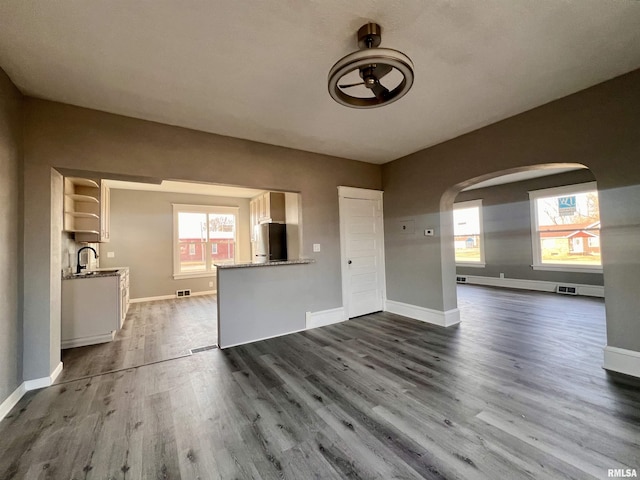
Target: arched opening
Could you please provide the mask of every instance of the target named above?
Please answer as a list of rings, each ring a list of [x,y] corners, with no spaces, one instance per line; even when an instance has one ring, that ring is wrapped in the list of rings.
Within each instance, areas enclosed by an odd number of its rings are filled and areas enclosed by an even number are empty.
[[[445,221],[452,211],[457,221],[453,220],[454,260],[461,274],[473,275],[482,270],[484,276],[497,277],[509,277],[515,279],[603,285],[600,251],[600,217],[596,177],[586,166],[578,164],[546,164],[525,169],[506,170],[460,183],[446,191],[442,198],[441,207]],[[594,272],[601,276],[588,276]]]
[[[461,322],[479,315],[487,322],[504,320],[521,322],[514,330],[547,337],[556,327],[563,336],[563,328],[577,330],[584,325],[599,345],[606,343],[606,322],[604,306],[604,278],[600,250],[600,217],[596,177],[586,166],[579,164],[545,164],[530,167],[500,171],[467,180],[449,188],[441,198],[441,212],[443,291],[455,300],[460,312]]]

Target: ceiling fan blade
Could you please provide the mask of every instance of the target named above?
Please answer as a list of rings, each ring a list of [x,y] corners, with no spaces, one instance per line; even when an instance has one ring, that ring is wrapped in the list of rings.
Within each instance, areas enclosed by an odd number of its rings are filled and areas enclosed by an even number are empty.
[[[375,69],[375,75],[378,80],[382,79],[382,78],[393,70],[393,66],[386,64],[376,64]]]
[[[378,82],[371,88],[371,89],[377,99],[382,100],[384,100],[389,93],[388,89]]]
[[[361,82],[357,83],[349,84],[339,85],[339,88],[350,88],[354,86],[362,85],[366,85],[365,84],[364,82]]]

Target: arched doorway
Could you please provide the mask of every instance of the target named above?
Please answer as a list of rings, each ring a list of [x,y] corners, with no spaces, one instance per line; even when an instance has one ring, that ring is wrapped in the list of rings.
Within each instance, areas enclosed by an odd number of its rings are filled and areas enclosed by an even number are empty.
[[[535,201],[529,198],[536,192],[548,192],[555,197],[544,200],[550,205],[566,189],[571,192],[574,185],[595,188],[595,175],[582,164],[545,164],[495,172],[458,183],[446,190],[441,199],[441,221],[443,289],[452,291],[448,294],[456,300],[455,283],[468,283],[545,291],[557,291],[557,285],[584,286],[579,293],[592,296],[604,296],[602,266],[599,260],[599,214],[597,210],[597,191],[595,205],[595,221],[589,222],[582,209],[555,211],[555,218],[549,220],[550,211],[541,212],[539,219],[536,213]],[[570,200],[575,201],[575,195],[568,195]]]

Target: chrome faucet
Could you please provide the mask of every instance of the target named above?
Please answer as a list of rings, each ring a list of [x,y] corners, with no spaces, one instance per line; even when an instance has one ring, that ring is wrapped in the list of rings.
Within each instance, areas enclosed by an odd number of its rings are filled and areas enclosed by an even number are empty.
[[[82,251],[86,249],[92,250],[94,253],[96,259],[99,257],[95,249],[91,247],[87,246],[80,248],[77,253],[77,263],[76,274],[80,274],[82,269],[87,268],[87,265],[81,265],[80,256]]]

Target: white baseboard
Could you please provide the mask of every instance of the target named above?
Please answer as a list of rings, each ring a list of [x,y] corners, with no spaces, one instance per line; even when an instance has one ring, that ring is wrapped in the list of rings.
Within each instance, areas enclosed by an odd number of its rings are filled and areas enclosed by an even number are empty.
[[[447,327],[460,323],[460,313],[457,308],[446,311],[439,311],[387,299],[385,303],[385,311],[436,325]]]
[[[578,295],[604,298],[604,288],[603,286],[558,282],[531,280],[508,278],[501,278],[461,274],[457,274],[456,277],[464,277],[468,280],[464,283],[470,284],[490,286],[537,291],[550,292],[555,292],[558,284],[575,287]]]
[[[608,346],[604,347],[604,361],[603,368],[613,371],[629,375],[640,378],[640,352]]]
[[[261,341],[275,338],[295,333],[303,332],[308,329],[304,328],[298,330],[287,332],[261,338],[249,340],[247,341],[229,345],[223,345],[219,342],[218,349],[225,349],[253,343]]]
[[[14,406],[17,404],[27,391],[24,382],[0,404],[0,421],[4,419]]]
[[[51,386],[55,381],[63,369],[63,364],[61,361],[54,370],[50,375],[50,376],[32,380],[25,381],[24,383],[26,391],[29,391],[46,387]]]
[[[49,376],[33,380],[25,381],[11,394],[0,405],[0,421],[4,419],[11,410],[21,399],[27,391],[38,389],[50,386],[52,385],[63,370],[63,364],[61,361]]]
[[[328,325],[345,321],[347,320],[345,311],[343,307],[331,309],[315,312],[306,312],[306,328],[310,329]]]
[[[92,336],[84,337],[61,341],[61,349],[65,349],[110,342],[113,341],[116,332],[115,330],[110,333]]]
[[[130,303],[141,303],[145,302],[161,300],[174,299],[179,298],[174,294],[169,295],[161,295],[161,296],[134,298],[130,299]],[[180,299],[192,297],[196,296],[211,295],[217,294],[217,290],[212,290],[209,291],[192,292],[189,296],[185,297],[179,297]]]

